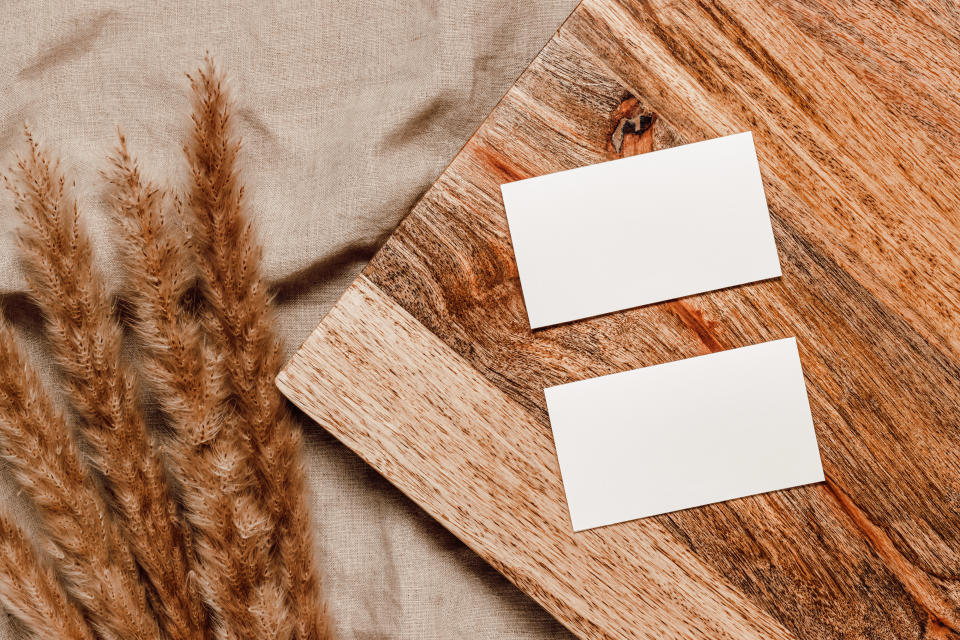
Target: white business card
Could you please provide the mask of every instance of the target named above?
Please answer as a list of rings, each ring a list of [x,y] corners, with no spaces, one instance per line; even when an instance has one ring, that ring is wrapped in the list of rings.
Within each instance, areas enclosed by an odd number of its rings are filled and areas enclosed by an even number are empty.
[[[573,528],[581,530],[780,489],[822,481],[824,477],[795,338],[789,338],[576,382],[545,389],[547,406]]]
[[[501,188],[530,326],[536,328],[778,276],[781,272],[752,136],[748,132],[504,184]]]

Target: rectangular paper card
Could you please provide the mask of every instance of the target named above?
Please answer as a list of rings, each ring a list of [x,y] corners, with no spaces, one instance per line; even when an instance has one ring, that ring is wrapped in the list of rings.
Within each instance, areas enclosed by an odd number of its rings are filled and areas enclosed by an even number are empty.
[[[789,338],[576,382],[545,389],[547,405],[573,528],[581,530],[780,489],[822,481],[824,477],[795,338]]]
[[[778,276],[781,272],[752,136],[748,132],[504,184],[501,188],[529,321],[536,328]]]

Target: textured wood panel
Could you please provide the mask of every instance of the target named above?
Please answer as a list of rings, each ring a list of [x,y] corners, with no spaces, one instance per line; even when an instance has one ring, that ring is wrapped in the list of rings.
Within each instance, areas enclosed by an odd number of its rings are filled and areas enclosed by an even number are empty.
[[[585,0],[541,53],[277,379],[287,395],[583,638],[960,638],[960,302],[960,93],[960,27],[954,7],[939,4],[656,2]],[[784,277],[532,332],[528,329],[499,192],[502,182],[749,129],[754,130]],[[570,529],[543,399],[542,387],[792,335],[797,336],[828,482],[574,534]]]

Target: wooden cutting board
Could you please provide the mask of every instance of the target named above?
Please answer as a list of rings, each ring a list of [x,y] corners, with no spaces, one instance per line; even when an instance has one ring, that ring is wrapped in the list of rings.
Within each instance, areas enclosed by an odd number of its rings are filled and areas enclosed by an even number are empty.
[[[278,377],[279,386],[298,405],[582,638],[828,639],[833,638],[957,638],[960,627],[960,58],[960,16],[948,5],[876,3],[585,0],[535,60]],[[528,326],[498,186],[503,182],[744,130],[754,131],[784,277],[532,332]],[[828,482],[577,533],[571,531],[542,391],[545,386],[797,335]],[[639,201],[645,193],[625,182]]]

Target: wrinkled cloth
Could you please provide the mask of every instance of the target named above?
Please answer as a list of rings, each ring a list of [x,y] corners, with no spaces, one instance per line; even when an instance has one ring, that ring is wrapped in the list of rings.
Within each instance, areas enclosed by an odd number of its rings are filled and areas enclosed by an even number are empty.
[[[23,123],[28,123],[36,138],[62,158],[98,250],[98,261],[112,283],[118,279],[104,184],[98,175],[122,128],[146,175],[177,189],[187,179],[181,147],[189,126],[190,94],[184,73],[197,69],[208,50],[230,78],[237,128],[243,139],[242,174],[264,250],[265,272],[278,293],[279,325],[290,356],[417,199],[425,191],[576,4],[576,0],[423,1],[284,2],[42,2],[5,2],[0,20],[0,166],[8,168],[23,145]],[[552,618],[319,427],[303,418],[315,537],[326,596],[340,639],[552,638],[569,636]],[[57,387],[35,311],[23,294],[25,284],[15,249],[13,199],[4,189],[0,197],[0,298],[52,388]],[[1,469],[0,500],[27,522],[31,514],[17,496],[8,472]],[[20,637],[23,631],[7,624],[6,637]]]

